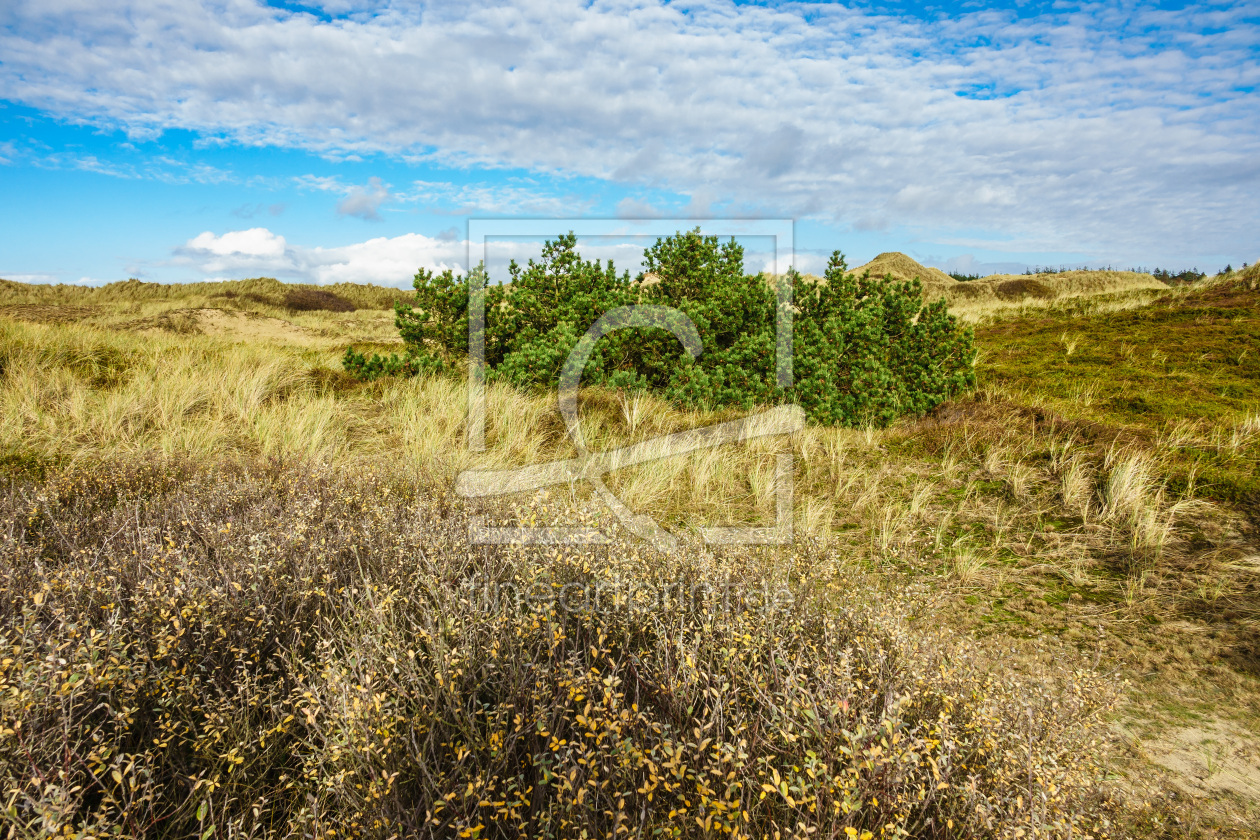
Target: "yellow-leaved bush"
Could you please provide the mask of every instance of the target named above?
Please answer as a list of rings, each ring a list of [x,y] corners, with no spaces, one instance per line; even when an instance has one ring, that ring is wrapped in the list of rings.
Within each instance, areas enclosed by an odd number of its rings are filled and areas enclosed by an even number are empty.
[[[1107,746],[1101,719],[1113,696],[1105,680],[1085,670],[1063,678],[1018,674],[914,614],[913,600],[884,593],[817,546],[711,553],[692,547],[667,557],[631,542],[584,546],[470,545],[466,510],[368,461],[347,473],[283,462],[200,465],[136,458],[69,466],[41,480],[10,480],[4,491],[0,575],[0,825],[7,836],[401,836],[554,837],[605,836],[1050,837],[1107,837],[1109,805],[1102,779]],[[516,518],[543,520],[553,513],[544,498]]]

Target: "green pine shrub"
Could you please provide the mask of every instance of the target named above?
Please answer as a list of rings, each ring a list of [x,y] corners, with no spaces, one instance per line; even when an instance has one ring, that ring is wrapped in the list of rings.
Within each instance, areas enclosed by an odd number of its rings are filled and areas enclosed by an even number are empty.
[[[677,312],[660,326],[620,328],[599,338],[582,373],[583,384],[654,391],[683,406],[715,409],[795,402],[818,424],[887,424],[899,416],[921,414],[974,385],[972,333],[958,324],[942,302],[923,305],[919,281],[903,283],[849,274],[842,254],[835,252],[823,279],[810,281],[793,271],[769,283],[764,276],[744,273],[742,248],[733,240],[722,243],[695,230],[660,239],[644,253],[645,271],[634,279],[611,263],[583,260],[572,232],[546,243],[540,261],[509,265],[510,283],[491,286],[481,266],[465,277],[422,270],[414,277],[415,301],[396,304],[396,323],[407,349],[403,356],[365,356],[350,348],[343,359],[346,370],[364,379],[450,370],[468,351],[469,296],[484,288],[486,377],[525,387],[556,388],[563,365],[588,329],[605,314],[630,305],[666,307]],[[781,290],[793,307],[792,386],[780,388],[776,369],[776,324]],[[703,351],[693,358],[676,337],[693,327]]]

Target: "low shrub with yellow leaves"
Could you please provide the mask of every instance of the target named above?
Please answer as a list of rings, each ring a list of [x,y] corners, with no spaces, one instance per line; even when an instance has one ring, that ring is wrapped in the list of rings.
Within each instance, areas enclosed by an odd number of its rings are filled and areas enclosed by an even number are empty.
[[[1108,837],[1103,719],[1113,695],[1108,683],[1088,670],[1057,681],[1004,669],[980,649],[913,622],[907,601],[880,592],[823,550],[809,545],[714,555],[694,547],[666,557],[628,542],[588,546],[469,545],[467,512],[446,497],[418,492],[406,476],[364,462],[351,474],[278,462],[203,466],[137,459],[64,467],[41,479],[10,479],[4,491],[0,562],[0,822],[9,837],[65,836],[262,837],[643,837]],[[629,587],[655,593],[651,599],[588,597]]]

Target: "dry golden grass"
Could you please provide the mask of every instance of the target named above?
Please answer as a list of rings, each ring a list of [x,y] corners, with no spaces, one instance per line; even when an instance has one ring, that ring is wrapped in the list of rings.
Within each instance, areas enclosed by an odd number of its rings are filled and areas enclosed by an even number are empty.
[[[390,310],[395,300],[406,298],[407,292],[394,288],[348,283],[319,286],[282,283],[272,278],[257,278],[244,280],[182,284],[145,283],[134,279],[100,286],[84,286],[68,284],[48,285],[26,284],[0,279],[0,306],[17,304],[123,308],[134,305],[161,301],[176,302],[185,307],[192,307],[222,300],[286,308],[286,301],[297,292],[336,296],[361,309]]]
[[[400,343],[393,325],[393,301],[407,296],[402,290],[347,284],[318,287],[289,285],[267,278],[249,280],[170,285],[126,281],[95,287],[67,285],[32,285],[0,280],[0,316],[31,323],[74,324],[142,332],[218,335],[253,343],[264,341],[328,349],[342,348],[347,341],[370,345],[396,345]],[[321,304],[332,309],[315,309],[321,296],[334,298]]]
[[[859,275],[868,271],[874,277],[890,277],[901,282],[917,278],[922,282],[925,300],[945,299],[954,314],[966,321],[978,321],[1012,309],[1044,306],[1066,299],[1093,298],[1099,296],[1120,297],[1129,305],[1139,306],[1154,295],[1143,298],[1134,294],[1166,292],[1169,287],[1149,274],[1124,271],[1099,271],[1087,270],[1029,275],[993,275],[966,282],[959,282],[939,269],[924,266],[902,253],[888,252],[853,270]]]
[[[905,619],[908,639],[939,625],[1020,650],[1010,661],[1032,685],[1060,680],[1062,664],[1082,656],[1142,680],[1141,713],[1170,727],[1165,709],[1210,702],[1235,710],[1244,729],[1260,717],[1255,677],[1260,567],[1252,563],[1245,510],[1207,498],[1177,470],[1187,447],[1244,465],[1256,457],[1260,408],[1137,429],[1098,420],[1099,383],[1078,382],[1069,401],[1029,385],[982,378],[984,391],[885,430],[807,428],[786,441],[764,439],[613,471],[607,483],[630,507],[687,536],[703,526],[773,523],[775,455],[790,447],[796,456],[795,549],[765,555],[791,578],[866,580],[869,573],[932,593],[932,606]],[[551,396],[492,386],[488,389],[487,452],[472,454],[465,447],[465,383],[439,378],[356,383],[340,372],[339,354],[347,343],[390,338],[390,314],[380,310],[290,312],[279,305],[219,298],[197,289],[152,295],[153,300],[76,298],[77,292],[37,290],[24,299],[6,285],[0,317],[0,451],[16,505],[47,494],[58,478],[156,458],[212,470],[237,465],[285,464],[285,481],[370,472],[447,505],[456,474],[469,467],[507,469],[574,455]],[[654,398],[589,389],[580,398],[586,441],[598,451],[738,416],[678,411]],[[1145,307],[1156,292],[1141,290],[985,311],[982,323],[1034,316],[1052,320],[1055,358],[1073,366],[1099,351],[1084,324],[1100,313]],[[483,510],[502,522],[526,521],[543,511],[558,522],[608,521],[583,485],[506,499]],[[278,320],[316,338],[309,343],[197,329],[179,332],[180,312],[207,308]],[[704,551],[691,543],[695,567],[735,574],[750,555]],[[53,536],[83,515],[70,503],[42,533]],[[349,786],[316,795],[323,807],[348,807]],[[74,544],[88,552],[111,552],[104,536]],[[986,359],[1005,359],[1003,344],[981,342]],[[70,322],[61,317],[70,306],[98,307]],[[1203,292],[1179,289],[1157,293],[1178,300]],[[582,556],[595,568],[617,551]],[[223,799],[224,820],[246,820]],[[259,522],[258,532],[279,535],[280,524]],[[1148,364],[1146,345],[1129,362]],[[428,696],[411,683],[402,696]],[[108,493],[107,473],[93,485]]]
[[[947,288],[929,289],[924,293],[927,299],[944,298],[957,316],[966,321],[977,321],[996,316],[1006,315],[1009,310],[1035,311],[1063,305],[1065,301],[1085,301],[1097,311],[1109,306],[1114,311],[1139,307],[1169,290],[1167,285],[1148,274],[1116,271],[1070,271],[1053,274],[1023,275],[996,275],[962,283]]]
[[[161,332],[139,334],[78,325],[44,325],[0,321],[0,353],[5,369],[0,407],[11,453],[78,462],[130,453],[157,452],[203,459],[223,457],[289,457],[332,465],[387,456],[420,467],[446,487],[465,468],[505,469],[574,455],[551,399],[494,385],[488,391],[487,451],[473,455],[464,447],[465,389],[460,381],[439,378],[353,383],[337,370],[336,352]],[[705,526],[772,523],[775,514],[774,459],[786,444],[796,452],[797,533],[843,547],[853,563],[922,554],[915,536],[936,526],[947,513],[954,528],[982,527],[990,540],[1048,517],[1080,522],[1079,550],[1098,555],[1124,544],[1132,555],[1159,556],[1189,509],[1155,480],[1154,454],[1141,449],[1122,455],[1076,435],[1001,420],[1011,404],[998,397],[989,409],[982,402],[959,417],[879,430],[807,428],[785,443],[768,438],[613,471],[607,483],[631,508],[684,531]],[[632,398],[591,389],[582,396],[585,437],[599,451],[730,418],[730,414],[680,412],[647,395]],[[1251,439],[1245,417],[1240,426],[1199,431],[1238,446]],[[579,511],[590,501],[586,488],[577,486],[572,505]]]

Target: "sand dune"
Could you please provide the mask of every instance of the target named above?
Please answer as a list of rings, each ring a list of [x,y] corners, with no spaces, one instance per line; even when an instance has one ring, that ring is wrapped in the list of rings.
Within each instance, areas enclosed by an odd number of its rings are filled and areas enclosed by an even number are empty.
[[[872,276],[888,276],[903,281],[918,277],[923,285],[925,298],[929,300],[944,299],[951,305],[997,304],[1111,293],[1138,289],[1167,288],[1166,284],[1149,274],[1127,271],[1087,270],[1025,275],[992,275],[972,281],[959,282],[938,269],[921,265],[911,258],[898,252],[886,252],[853,271],[859,274],[869,270]]]

